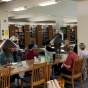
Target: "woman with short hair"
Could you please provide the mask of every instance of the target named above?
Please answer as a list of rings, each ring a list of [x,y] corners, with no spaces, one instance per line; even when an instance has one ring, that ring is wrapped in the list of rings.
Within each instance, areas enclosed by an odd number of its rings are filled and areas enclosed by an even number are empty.
[[[63,49],[64,49],[67,54],[67,58],[65,62],[63,62],[63,66],[60,70],[59,72],[58,70],[58,72],[66,74],[71,74],[72,73],[72,69],[73,65],[75,59],[78,59],[78,55],[74,52],[73,53],[73,48],[67,44],[66,44]]]
[[[79,46],[79,47],[81,50],[79,57],[82,58],[86,55],[88,55],[88,49],[87,51],[86,47],[84,43],[80,43]]]

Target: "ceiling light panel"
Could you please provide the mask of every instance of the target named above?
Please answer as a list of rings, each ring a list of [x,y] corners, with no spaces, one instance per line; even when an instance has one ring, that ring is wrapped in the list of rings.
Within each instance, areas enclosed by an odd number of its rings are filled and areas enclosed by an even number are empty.
[[[39,3],[39,6],[46,6],[56,4],[61,1],[52,0],[50,0],[45,2]]]
[[[8,2],[13,0],[1,0],[4,2]]]
[[[28,9],[24,7],[21,7],[13,9],[13,11],[22,11]]]

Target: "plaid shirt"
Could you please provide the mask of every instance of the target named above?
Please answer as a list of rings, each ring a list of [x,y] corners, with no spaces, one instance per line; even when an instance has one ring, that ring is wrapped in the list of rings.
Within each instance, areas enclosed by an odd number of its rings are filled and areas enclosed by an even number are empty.
[[[5,53],[2,49],[0,52],[0,65],[6,65],[8,63],[9,59],[8,60]],[[11,60],[12,58],[11,62],[14,62],[14,60],[11,54]]]
[[[5,54],[3,50],[1,50],[0,53],[0,65],[3,65],[7,63],[7,59]]]

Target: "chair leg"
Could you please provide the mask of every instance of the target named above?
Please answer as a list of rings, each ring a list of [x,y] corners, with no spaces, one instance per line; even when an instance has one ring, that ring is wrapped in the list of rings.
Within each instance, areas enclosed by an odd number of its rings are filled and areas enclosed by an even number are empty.
[[[17,78],[17,83],[19,88],[19,78]]]
[[[21,88],[23,88],[23,81],[21,81]]]
[[[81,88],[83,88],[83,84],[82,75],[80,78]]]
[[[31,85],[31,88],[33,88],[33,85]]]
[[[44,88],[46,88],[46,83],[44,83]]]
[[[74,79],[72,77],[72,88],[74,88]]]

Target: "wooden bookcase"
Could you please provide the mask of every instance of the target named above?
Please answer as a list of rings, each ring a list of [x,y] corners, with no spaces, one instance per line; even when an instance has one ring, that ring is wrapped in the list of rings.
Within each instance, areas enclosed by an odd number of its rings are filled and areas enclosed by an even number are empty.
[[[25,40],[24,44],[25,42],[25,47],[28,46],[30,39],[30,32],[29,25],[24,25],[24,42]]]
[[[15,29],[16,29],[15,25],[9,25],[9,38],[14,35],[15,37],[16,35]]]
[[[77,39],[77,26],[74,27],[75,35],[75,42]]]
[[[42,47],[42,26],[41,25],[37,25],[37,41],[38,47]]]
[[[52,25],[46,25],[48,26],[44,29],[43,30],[42,25],[35,25],[37,26],[33,25],[32,24],[32,28],[31,25],[29,28],[29,25],[25,25],[21,27],[20,28],[15,26],[16,25],[10,25],[9,28],[9,37],[13,36],[13,35],[19,38],[20,39],[20,43],[24,45],[24,47],[28,46],[29,42],[31,38],[35,40],[33,41],[39,46],[37,47],[41,47],[44,46],[47,39],[52,40],[53,36],[53,29]]]
[[[72,27],[72,28],[69,26],[67,26],[67,36],[68,40],[75,42],[77,39],[77,26]],[[72,37],[71,36],[73,36],[73,40]],[[73,30],[73,31],[72,32],[72,30]]]
[[[53,36],[53,29],[52,25],[49,25],[47,29],[48,35],[48,39],[51,40],[52,40]]]
[[[24,46],[23,47],[23,48],[27,46],[28,46],[30,40],[30,36],[29,25],[25,25],[21,27],[20,28],[15,26],[15,24],[11,25],[9,25],[9,39],[11,36],[15,36],[18,37],[20,41],[20,45]],[[20,30],[21,30],[21,31],[20,32]]]

